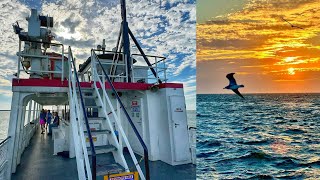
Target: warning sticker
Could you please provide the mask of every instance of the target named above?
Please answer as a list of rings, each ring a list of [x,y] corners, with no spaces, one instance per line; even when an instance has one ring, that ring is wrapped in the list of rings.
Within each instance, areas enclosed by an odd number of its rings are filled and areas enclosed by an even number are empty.
[[[138,101],[132,101],[132,104],[130,105],[134,106],[138,106]]]
[[[104,180],[136,180],[140,179],[138,177],[138,172],[125,172],[127,173],[115,174],[108,176],[104,176]]]
[[[92,137],[93,141],[96,142],[97,141],[97,137]],[[86,142],[89,142],[89,138],[86,138]]]

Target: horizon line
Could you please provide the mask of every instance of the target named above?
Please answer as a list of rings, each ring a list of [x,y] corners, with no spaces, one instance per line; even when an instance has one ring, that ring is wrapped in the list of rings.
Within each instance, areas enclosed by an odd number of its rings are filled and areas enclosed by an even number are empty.
[[[274,92],[270,93],[262,92],[254,92],[250,93],[240,93],[243,94],[320,94],[320,92]],[[205,94],[209,94],[224,95],[229,95],[227,94],[233,95],[233,93],[196,93],[196,95]]]

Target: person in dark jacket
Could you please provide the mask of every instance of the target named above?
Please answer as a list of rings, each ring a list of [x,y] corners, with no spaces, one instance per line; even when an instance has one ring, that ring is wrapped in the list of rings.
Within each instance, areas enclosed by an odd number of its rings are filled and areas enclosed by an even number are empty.
[[[59,125],[59,119],[58,112],[55,112],[54,120],[52,124],[49,124],[49,130],[48,135],[51,135],[52,133],[52,127],[58,127]]]

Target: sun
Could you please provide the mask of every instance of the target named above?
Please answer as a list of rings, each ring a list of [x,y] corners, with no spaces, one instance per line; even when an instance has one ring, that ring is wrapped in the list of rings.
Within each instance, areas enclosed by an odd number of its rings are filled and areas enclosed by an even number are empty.
[[[288,68],[287,70],[289,75],[294,75],[295,73],[295,69],[293,68]]]

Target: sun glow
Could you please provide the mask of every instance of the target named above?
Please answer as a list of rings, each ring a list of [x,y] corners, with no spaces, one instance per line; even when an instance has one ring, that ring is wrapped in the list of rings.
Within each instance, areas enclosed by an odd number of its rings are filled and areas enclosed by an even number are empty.
[[[298,58],[296,57],[286,57],[284,60],[284,62],[288,63],[292,62],[296,59]]]
[[[287,70],[289,75],[294,75],[295,73],[295,69],[293,68],[288,68]]]

